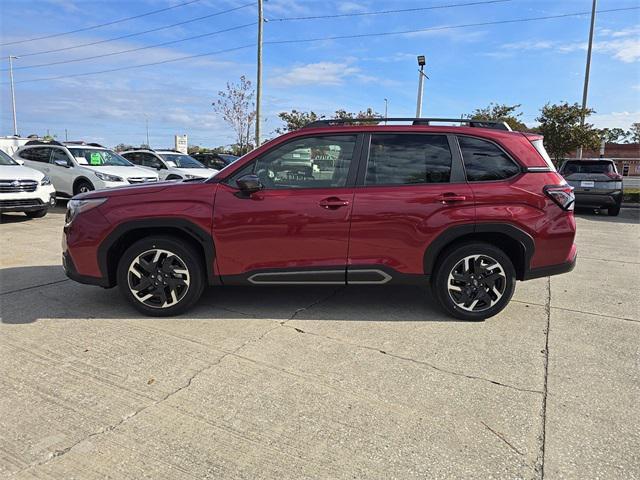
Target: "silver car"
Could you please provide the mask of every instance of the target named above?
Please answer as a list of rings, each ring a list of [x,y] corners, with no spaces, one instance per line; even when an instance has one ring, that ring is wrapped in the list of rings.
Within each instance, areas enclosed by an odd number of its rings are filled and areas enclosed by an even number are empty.
[[[618,173],[615,162],[609,159],[590,159],[586,160],[568,160],[563,163],[559,172],[574,189],[576,207],[606,208],[609,216],[618,216],[622,202],[623,194],[622,176]]]

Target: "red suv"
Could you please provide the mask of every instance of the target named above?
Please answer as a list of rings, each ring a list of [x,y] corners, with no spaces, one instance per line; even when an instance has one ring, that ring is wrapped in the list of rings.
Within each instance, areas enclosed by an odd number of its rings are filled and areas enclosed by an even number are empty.
[[[571,271],[576,257],[573,190],[556,171],[544,149],[541,136],[511,131],[504,123],[438,119],[376,119],[377,124],[337,120],[319,121],[277,138],[237,160],[212,178],[110,189],[79,195],[69,202],[63,241],[66,274],[75,281],[107,287],[119,286],[123,294],[142,313],[163,317],[183,312],[198,300],[206,285],[333,285],[406,283],[431,286],[435,300],[452,316],[467,320],[481,320],[502,311],[513,294],[516,280],[524,280]],[[441,125],[456,122],[462,126]]]

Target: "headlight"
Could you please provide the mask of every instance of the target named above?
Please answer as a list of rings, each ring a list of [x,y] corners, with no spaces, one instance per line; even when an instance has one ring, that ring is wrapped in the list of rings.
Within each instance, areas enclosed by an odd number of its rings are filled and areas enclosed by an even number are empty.
[[[43,186],[51,185],[51,181],[50,177],[45,175],[42,180],[41,179],[40,185]]]
[[[124,182],[123,178],[119,177],[120,176],[111,175],[100,172],[95,172],[96,176],[100,179],[104,181],[113,182]]]
[[[65,224],[68,226],[80,213],[85,212],[92,209],[97,207],[104,203],[108,199],[104,198],[95,198],[93,199],[75,199],[69,200],[67,206],[67,210],[65,218]]]

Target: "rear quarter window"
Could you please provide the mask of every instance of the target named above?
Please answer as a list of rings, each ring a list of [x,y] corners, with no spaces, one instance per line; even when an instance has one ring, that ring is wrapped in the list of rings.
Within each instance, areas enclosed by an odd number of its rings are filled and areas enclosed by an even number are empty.
[[[468,181],[495,181],[507,179],[521,172],[520,167],[511,160],[507,154],[496,145],[488,141],[472,137],[461,137],[458,138],[463,159],[466,175]]]

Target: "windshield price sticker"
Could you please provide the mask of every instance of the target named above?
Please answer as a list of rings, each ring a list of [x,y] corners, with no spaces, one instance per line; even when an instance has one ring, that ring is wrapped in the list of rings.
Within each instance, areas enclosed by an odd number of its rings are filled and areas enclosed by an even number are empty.
[[[93,152],[95,153],[91,153],[90,160],[90,164],[93,165],[101,165],[102,163],[102,156],[97,152]]]

